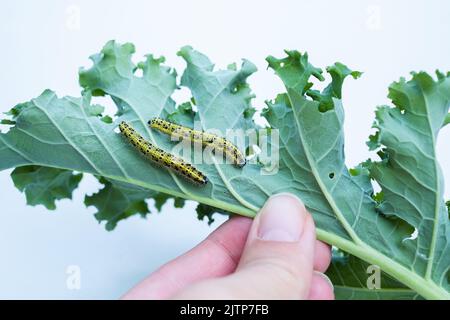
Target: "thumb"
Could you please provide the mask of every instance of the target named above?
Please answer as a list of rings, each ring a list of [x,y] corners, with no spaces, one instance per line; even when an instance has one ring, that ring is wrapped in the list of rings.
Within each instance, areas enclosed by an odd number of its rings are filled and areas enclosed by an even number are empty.
[[[294,196],[289,194],[280,194],[271,197],[255,218],[249,233],[246,244],[236,271],[232,274],[219,279],[208,280],[191,288],[189,294],[178,297],[200,298],[208,291],[208,299],[304,299],[308,297],[313,271],[313,264],[315,240],[315,231],[313,219],[306,210],[302,202]]]
[[[302,202],[294,196],[289,194],[280,194],[270,198],[256,218],[251,229],[239,264],[233,276],[236,282],[241,283],[248,295],[253,294],[252,298],[279,299],[304,299],[308,297],[313,271],[314,250],[316,237],[313,219],[306,210]]]

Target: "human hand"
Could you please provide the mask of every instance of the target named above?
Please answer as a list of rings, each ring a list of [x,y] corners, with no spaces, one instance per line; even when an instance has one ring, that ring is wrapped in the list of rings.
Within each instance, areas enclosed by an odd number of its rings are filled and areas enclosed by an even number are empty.
[[[323,273],[327,268],[331,260],[331,248],[316,239],[314,221],[303,205],[296,197],[288,194],[280,194],[271,197],[253,220],[243,217],[233,217],[222,225],[197,246],[181,256],[164,265],[124,295],[123,299],[334,299],[332,284]]]

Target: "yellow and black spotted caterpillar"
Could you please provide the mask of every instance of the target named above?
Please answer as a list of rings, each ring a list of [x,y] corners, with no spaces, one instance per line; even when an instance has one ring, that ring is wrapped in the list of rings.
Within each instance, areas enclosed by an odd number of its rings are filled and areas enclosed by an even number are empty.
[[[143,155],[157,163],[171,170],[193,182],[203,185],[208,184],[208,178],[200,171],[182,159],[171,154],[157,147],[148,141],[147,141],[128,124],[122,121],[119,125],[119,128],[121,132]]]
[[[238,148],[226,139],[219,136],[201,131],[195,130],[158,118],[153,118],[148,123],[150,127],[177,138],[188,139],[193,142],[201,144],[205,146],[209,146],[213,147],[213,150],[221,150],[225,156],[233,161],[233,164],[239,167],[243,167],[246,163],[246,158]]]

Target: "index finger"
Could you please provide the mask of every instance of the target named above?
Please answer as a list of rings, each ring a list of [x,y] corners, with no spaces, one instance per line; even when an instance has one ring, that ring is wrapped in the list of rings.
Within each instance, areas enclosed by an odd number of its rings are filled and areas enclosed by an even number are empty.
[[[124,299],[164,299],[171,296],[184,287],[194,282],[205,279],[227,275],[234,271],[241,256],[252,221],[250,218],[236,216],[225,222],[198,245],[189,251],[164,265],[138,284],[122,297]]]

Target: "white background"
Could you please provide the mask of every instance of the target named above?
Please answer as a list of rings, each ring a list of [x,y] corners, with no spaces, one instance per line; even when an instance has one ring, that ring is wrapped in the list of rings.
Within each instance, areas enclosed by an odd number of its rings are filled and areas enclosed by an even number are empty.
[[[99,51],[107,40],[115,39],[121,42],[133,42],[137,48],[136,60],[141,59],[145,53],[165,55],[168,65],[176,67],[180,74],[185,63],[175,54],[181,46],[188,44],[205,53],[221,68],[244,57],[255,63],[260,71],[249,79],[256,96],[255,105],[261,107],[265,99],[273,98],[281,89],[280,81],[266,68],[265,57],[270,54],[280,56],[284,48],[308,51],[313,64],[324,67],[338,60],[365,73],[358,81],[348,80],[345,86],[344,95],[347,163],[352,166],[370,156],[365,145],[376,105],[388,103],[386,97],[388,84],[413,70],[450,70],[450,1],[424,1],[205,1],[16,1],[0,3],[0,112],[6,112],[17,103],[36,97],[46,88],[51,88],[61,95],[79,95],[77,72],[79,66],[89,66],[88,56]],[[92,216],[95,210],[82,205],[84,194],[95,192],[99,186],[90,176],[83,180],[72,201],[64,200],[57,203],[57,211],[49,212],[41,206],[28,207],[22,194],[14,188],[9,176],[10,171],[0,172],[0,298],[117,298],[140,279],[166,261],[191,248],[222,222],[222,218],[211,227],[196,220],[192,202],[183,210],[175,210],[171,204],[164,207],[162,213],[152,215],[146,220],[136,217],[120,222],[116,230],[108,233]],[[439,141],[440,157],[447,183],[450,183],[450,130],[449,125],[442,133]],[[74,264],[81,270],[81,289],[68,290],[66,270]],[[176,95],[182,103],[183,92]]]

